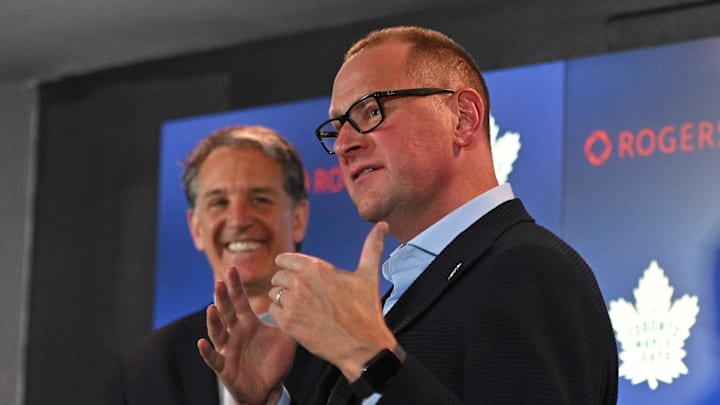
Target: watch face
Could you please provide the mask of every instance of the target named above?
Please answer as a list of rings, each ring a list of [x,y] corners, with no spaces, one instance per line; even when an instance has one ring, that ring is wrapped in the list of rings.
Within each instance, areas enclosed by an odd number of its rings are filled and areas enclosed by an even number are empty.
[[[350,387],[354,394],[361,398],[365,398],[374,393],[381,393],[387,385],[390,380],[394,377],[402,366],[402,362],[394,352],[388,349],[384,349],[366,363],[359,378],[355,381],[350,383]],[[402,358],[404,358],[404,353],[398,345]]]
[[[360,378],[365,379],[372,388],[374,392],[382,392],[390,379],[396,375],[402,365],[402,364],[396,355],[390,349],[384,349],[369,361],[365,366],[362,374]]]

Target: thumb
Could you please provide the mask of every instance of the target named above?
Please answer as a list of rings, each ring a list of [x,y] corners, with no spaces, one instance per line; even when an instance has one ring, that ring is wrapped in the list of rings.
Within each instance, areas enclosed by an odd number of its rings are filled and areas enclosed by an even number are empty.
[[[389,225],[385,222],[378,222],[371,230],[365,240],[359,260],[357,269],[355,273],[363,277],[374,278],[378,278],[381,257],[384,249],[384,239],[388,233]]]

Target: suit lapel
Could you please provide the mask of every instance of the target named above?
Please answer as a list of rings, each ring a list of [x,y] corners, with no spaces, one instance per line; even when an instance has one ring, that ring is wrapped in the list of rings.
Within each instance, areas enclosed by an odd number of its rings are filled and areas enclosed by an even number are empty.
[[[500,205],[481,218],[455,238],[436,258],[401,297],[385,317],[389,327],[396,335],[431,306],[444,292],[452,283],[461,278],[465,271],[470,271],[472,264],[486,252],[497,238],[510,227],[519,222],[534,221],[526,212],[520,200],[514,199]]]

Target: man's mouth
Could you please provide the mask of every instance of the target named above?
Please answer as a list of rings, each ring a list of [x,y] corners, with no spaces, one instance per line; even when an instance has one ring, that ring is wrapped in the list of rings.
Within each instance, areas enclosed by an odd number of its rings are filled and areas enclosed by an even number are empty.
[[[225,245],[226,249],[232,253],[238,253],[256,250],[261,247],[261,243],[254,241],[237,241],[235,242],[231,242]]]
[[[373,171],[377,170],[377,169],[369,167],[367,168],[365,168],[353,174],[352,179],[355,180]]]

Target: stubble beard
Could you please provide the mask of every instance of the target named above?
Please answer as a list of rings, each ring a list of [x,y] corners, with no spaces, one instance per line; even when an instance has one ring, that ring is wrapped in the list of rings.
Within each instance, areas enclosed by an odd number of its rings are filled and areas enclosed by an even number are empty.
[[[388,202],[379,197],[376,192],[368,193],[366,192],[364,196],[360,196],[355,193],[355,195],[350,195],[352,200],[355,205],[359,215],[364,220],[372,223],[376,223],[380,221],[386,220],[389,214],[389,210],[387,206]],[[381,193],[387,195],[386,191],[385,193]]]

